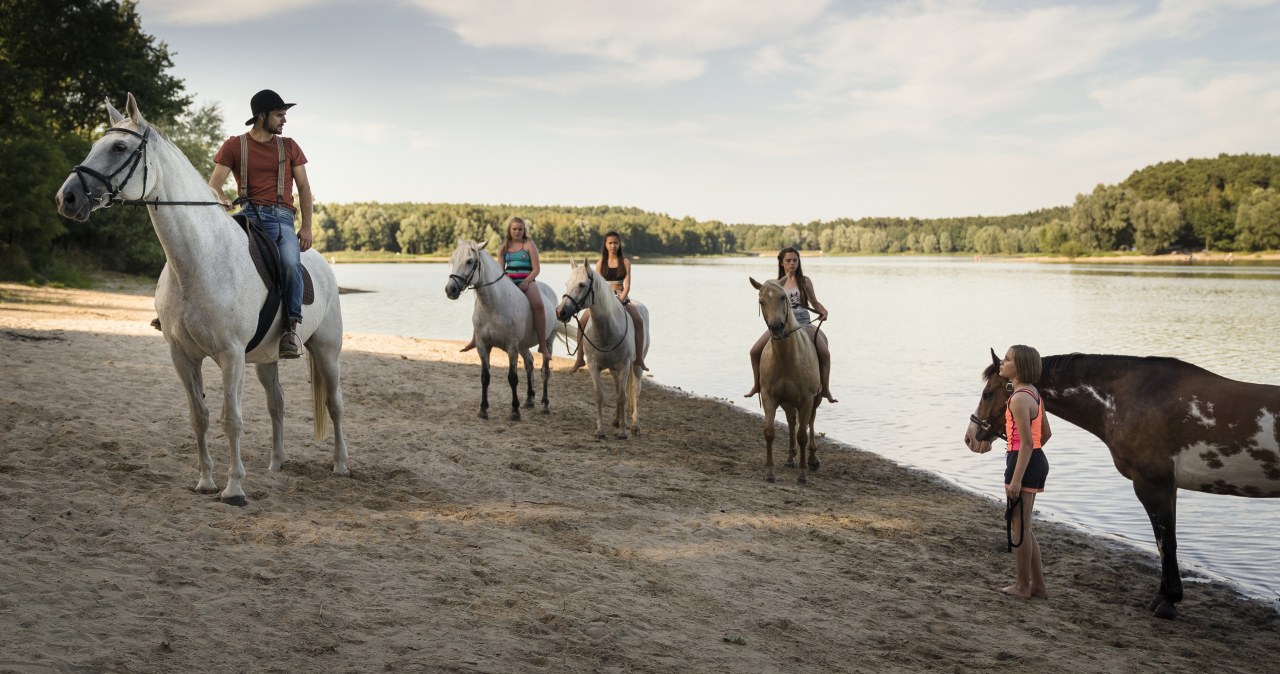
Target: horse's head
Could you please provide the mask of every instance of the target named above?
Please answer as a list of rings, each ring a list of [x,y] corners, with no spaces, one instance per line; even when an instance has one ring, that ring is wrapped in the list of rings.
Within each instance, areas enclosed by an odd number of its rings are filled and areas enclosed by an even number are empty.
[[[1007,388],[1009,380],[999,374],[1000,360],[992,348],[991,353],[993,363],[983,371],[984,385],[977,409],[971,416],[964,440],[967,447],[978,453],[984,453],[990,450],[994,438],[999,437],[1004,438],[1004,410],[1010,394]]]
[[[586,259],[580,266],[575,260],[571,260],[571,271],[566,281],[565,293],[556,308],[556,316],[559,321],[565,322],[582,310],[591,307],[595,302],[595,276]]]
[[[771,335],[775,339],[781,339],[787,336],[787,329],[789,317],[793,315],[791,310],[790,301],[782,284],[775,280],[767,280],[762,284],[749,276],[750,283],[759,291],[759,305],[762,316]]]
[[[148,190],[153,190],[158,182],[156,167],[152,166],[147,151],[148,141],[152,134],[152,128],[139,111],[134,97],[129,93],[126,108],[128,116],[122,115],[108,101],[106,105],[111,125],[93,146],[84,160],[74,168],[55,196],[60,215],[79,221],[87,221],[92,211],[109,206],[116,199],[140,200],[146,198]]]
[[[482,249],[487,245],[487,241],[477,242],[459,238],[450,259],[451,272],[445,287],[446,296],[452,300],[456,300],[467,288],[486,284],[482,263],[483,259]]]

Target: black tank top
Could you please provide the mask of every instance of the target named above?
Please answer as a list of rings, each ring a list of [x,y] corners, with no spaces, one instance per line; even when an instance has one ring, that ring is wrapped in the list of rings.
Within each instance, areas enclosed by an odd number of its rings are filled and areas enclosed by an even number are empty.
[[[611,283],[621,283],[626,277],[626,270],[625,266],[621,264],[617,267],[609,267],[606,260],[603,266],[604,269],[603,276],[605,280]]]

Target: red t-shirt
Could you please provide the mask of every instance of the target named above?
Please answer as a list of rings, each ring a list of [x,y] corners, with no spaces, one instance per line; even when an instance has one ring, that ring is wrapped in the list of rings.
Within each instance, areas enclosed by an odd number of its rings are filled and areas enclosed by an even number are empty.
[[[252,203],[262,205],[272,205],[276,204],[279,153],[275,137],[266,142],[259,142],[250,136],[246,139],[249,158],[247,195]],[[307,160],[297,143],[291,138],[283,137],[285,153],[285,168],[283,186],[283,200],[286,207],[294,211],[293,178],[292,167],[305,165]],[[238,185],[240,181],[240,169],[241,136],[232,136],[222,144],[214,158],[215,163],[229,167]]]

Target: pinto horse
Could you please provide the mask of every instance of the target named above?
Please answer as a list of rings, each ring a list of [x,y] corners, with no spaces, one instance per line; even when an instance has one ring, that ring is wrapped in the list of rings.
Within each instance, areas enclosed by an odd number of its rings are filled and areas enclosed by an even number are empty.
[[[155,305],[175,369],[186,393],[199,455],[197,492],[216,492],[207,440],[209,414],[204,399],[201,365],[206,357],[214,360],[221,370],[223,386],[223,427],[230,450],[229,475],[221,500],[236,505],[246,504],[242,483],[246,475],[240,448],[243,427],[241,403],[246,362],[256,365],[257,376],[265,389],[272,423],[273,452],[269,470],[279,471],[284,463],[283,434],[284,402],[277,366],[282,320],[278,313],[264,339],[247,351],[257,330],[259,310],[269,293],[252,262],[245,233],[214,199],[212,190],[174,143],[144,119],[131,93],[123,116],[107,102],[110,126],[60,188],[56,197],[61,215],[86,222],[93,211],[118,203],[146,206],[167,259],[155,291]],[[302,253],[301,260],[313,280],[315,303],[304,306],[297,332],[307,351],[313,401],[315,440],[324,438],[327,413],[334,427],[333,473],[348,475],[348,453],[342,428],[343,402],[339,379],[343,331],[336,277],[321,255],[313,249]]]
[[[1130,481],[1151,522],[1162,563],[1161,584],[1149,607],[1158,617],[1174,618],[1184,593],[1176,555],[1175,509],[1177,489],[1256,498],[1280,498],[1280,387],[1230,380],[1175,358],[1072,354],[1044,357],[1039,387],[1045,410],[1097,436],[1109,449],[1117,470]],[[994,437],[1003,435],[1007,380],[998,375],[999,359],[992,349],[993,364],[984,370],[985,386],[964,438],[967,446],[975,452],[988,452]]]
[[[775,418],[777,407],[782,406],[788,423],[789,451],[786,468],[799,467],[798,483],[807,483],[806,466],[816,472],[819,468],[814,423],[820,400],[821,382],[816,347],[808,331],[796,321],[785,289],[779,281],[769,280],[761,283],[750,277],[751,284],[758,290],[760,310],[771,337],[761,354],[760,371],[760,394],[765,416],[764,432],[766,443],[766,482],[774,482],[773,444],[775,435]],[[798,447],[799,461],[795,462]]]

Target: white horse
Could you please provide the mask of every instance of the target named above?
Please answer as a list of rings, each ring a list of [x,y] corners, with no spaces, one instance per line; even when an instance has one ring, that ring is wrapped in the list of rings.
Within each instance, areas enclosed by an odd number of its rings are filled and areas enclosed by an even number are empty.
[[[508,381],[512,392],[512,409],[509,419],[515,421],[521,418],[517,374],[518,356],[523,356],[526,371],[527,393],[526,408],[533,408],[534,400],[532,348],[539,345],[529,301],[516,285],[508,280],[498,262],[483,249],[487,243],[459,239],[450,260],[451,274],[444,291],[449,299],[456,301],[464,290],[474,287],[476,295],[473,318],[476,349],[481,361],[482,398],[479,417],[488,419],[488,392],[490,380],[490,349],[497,347],[506,352],[509,359]],[[535,285],[541,294],[546,328],[551,331],[555,325],[553,311],[554,294],[550,287],[535,280]],[[550,356],[542,356],[542,414],[549,414],[548,385],[550,374]]]
[[[604,400],[602,370],[610,370],[615,383],[616,404],[614,426],[619,429],[618,438],[628,439],[627,412],[631,415],[630,431],[638,435],[640,431],[638,402],[643,370],[634,364],[636,357],[635,324],[629,313],[611,289],[607,281],[586,263],[579,265],[573,260],[570,274],[566,282],[566,292],[556,310],[557,318],[564,322],[584,309],[591,309],[590,318],[578,348],[584,349],[595,392],[596,438],[606,438],[602,408]],[[642,355],[648,356],[650,322],[647,306],[633,301],[645,325]]]
[[[223,428],[231,451],[228,481],[220,496],[223,501],[237,505],[245,504],[240,443],[243,429],[241,406],[245,365],[252,362],[266,391],[272,424],[272,457],[269,470],[280,470],[285,460],[283,445],[284,402],[277,366],[282,321],[278,314],[266,335],[250,353],[245,351],[256,330],[259,312],[268,294],[250,256],[246,234],[216,202],[210,187],[181,152],[160,130],[146,123],[131,93],[127,100],[127,118],[107,103],[111,126],[57,193],[58,211],[66,217],[87,222],[92,211],[120,202],[142,204],[145,200],[155,231],[166,254],[166,263],[156,286],[155,305],[173,362],[187,396],[199,454],[199,478],[195,490],[206,494],[217,490],[206,439],[210,418],[204,399],[201,365],[205,358],[212,358],[221,369],[223,384]],[[333,472],[348,475],[347,451],[342,428],[343,403],[339,380],[343,331],[336,278],[322,256],[313,249],[302,254],[302,261],[313,279],[316,303],[304,307],[298,333],[307,350],[314,405],[314,437],[321,441],[326,431],[326,408],[334,428]]]

